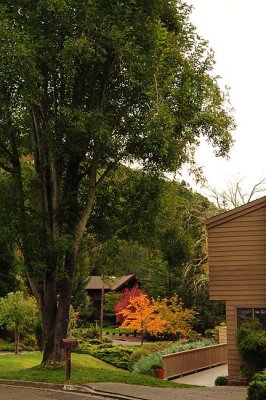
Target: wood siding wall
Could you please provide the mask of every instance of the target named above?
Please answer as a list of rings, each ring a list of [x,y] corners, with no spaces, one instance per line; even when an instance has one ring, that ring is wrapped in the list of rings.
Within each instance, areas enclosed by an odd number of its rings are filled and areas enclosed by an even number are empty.
[[[227,333],[229,372],[229,376],[234,376],[239,373],[241,362],[237,347],[235,342],[236,330],[236,308],[266,308],[266,206],[225,222],[209,228],[208,233],[209,261],[210,280],[209,287],[210,299],[215,300],[226,300]]]
[[[219,328],[218,326],[219,338],[219,344],[227,344],[227,327],[225,326],[220,326]]]

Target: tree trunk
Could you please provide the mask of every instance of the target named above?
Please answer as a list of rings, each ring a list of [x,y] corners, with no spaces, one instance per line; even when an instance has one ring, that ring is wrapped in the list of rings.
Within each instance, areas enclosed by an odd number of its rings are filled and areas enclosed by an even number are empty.
[[[64,278],[60,283],[60,292],[58,301],[57,302],[56,289],[56,283],[54,279],[50,282],[47,282],[41,309],[42,316],[43,334],[44,349],[42,363],[45,364],[62,363],[65,359],[65,350],[60,348],[60,340],[67,337],[67,332],[69,320],[69,311],[71,302],[72,290],[72,278]]]

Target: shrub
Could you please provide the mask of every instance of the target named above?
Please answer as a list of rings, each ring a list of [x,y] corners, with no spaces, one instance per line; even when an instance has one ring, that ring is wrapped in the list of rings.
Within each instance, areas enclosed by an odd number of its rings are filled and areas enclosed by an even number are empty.
[[[162,363],[162,359],[163,355],[170,354],[183,351],[190,350],[202,347],[210,346],[215,344],[214,340],[210,339],[204,339],[206,340],[195,341],[186,343],[182,342],[175,343],[169,347],[165,349],[158,351],[142,357],[134,364],[133,369],[134,372],[144,374],[149,374],[154,367],[154,365],[158,365],[158,363]]]
[[[35,335],[33,333],[32,335],[28,334],[29,335],[23,336],[21,346],[23,345],[27,348],[31,348],[33,350],[36,348],[37,342]]]
[[[96,338],[91,340],[81,342],[75,350],[75,353],[88,354],[103,361],[119,368],[129,369],[129,367],[133,350],[125,346],[121,347],[117,346],[113,346],[111,343],[103,342],[99,342]]]
[[[0,343],[0,351],[7,352],[14,352],[14,344],[4,343]]]
[[[128,369],[129,367],[130,361],[130,357],[133,351],[133,350],[122,347],[115,346],[117,347],[99,348],[99,345],[98,348],[93,351],[92,355],[97,358],[103,361],[116,367],[124,369]]]
[[[95,326],[97,325],[91,324],[90,324],[88,328],[87,328],[85,332],[82,332],[82,337],[85,339],[99,339],[100,335],[100,331],[98,327]]]
[[[83,341],[85,342],[79,342],[79,343],[78,347],[74,349],[74,352],[80,354],[91,354],[92,349],[92,345],[87,341]]]
[[[213,329],[209,328],[204,331],[204,337],[207,338],[212,338],[216,340],[218,343],[219,341],[219,333],[218,329]]]
[[[261,369],[266,367],[266,332],[263,328],[259,321],[252,321],[246,323],[241,326],[241,328],[237,334],[237,342],[241,356],[242,356],[243,360],[247,361],[255,365]]]
[[[164,342],[159,342],[155,343],[145,344],[145,346],[141,346],[140,349],[134,349],[134,350],[131,356],[131,361],[129,367],[129,368],[132,372],[134,364],[142,357],[146,356],[157,351],[162,350],[166,348],[168,348],[174,343],[172,342],[166,342],[162,341]]]
[[[248,395],[247,400],[265,400],[266,398],[266,381],[254,380],[256,381],[251,382],[248,389]]]
[[[228,377],[224,376],[218,376],[215,380],[215,386],[224,386],[228,385]]]
[[[255,374],[254,379],[260,381],[265,381],[266,383],[266,370],[263,370],[265,371],[261,371],[260,373]]]

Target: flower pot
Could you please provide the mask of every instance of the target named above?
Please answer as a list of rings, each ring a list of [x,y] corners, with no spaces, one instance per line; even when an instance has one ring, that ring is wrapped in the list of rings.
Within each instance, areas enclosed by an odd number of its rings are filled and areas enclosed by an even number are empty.
[[[156,377],[162,379],[164,379],[164,376],[165,372],[163,368],[155,368],[154,371]]]

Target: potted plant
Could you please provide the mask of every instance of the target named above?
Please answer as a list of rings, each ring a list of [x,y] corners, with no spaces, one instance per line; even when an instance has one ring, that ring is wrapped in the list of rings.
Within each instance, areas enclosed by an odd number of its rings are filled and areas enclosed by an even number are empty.
[[[165,372],[162,366],[162,362],[157,362],[159,363],[154,363],[152,367],[153,375],[154,373],[155,377],[162,379],[164,379]]]

